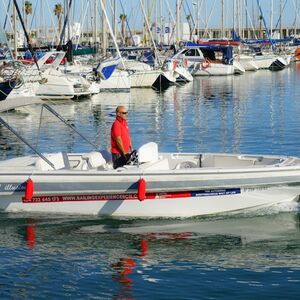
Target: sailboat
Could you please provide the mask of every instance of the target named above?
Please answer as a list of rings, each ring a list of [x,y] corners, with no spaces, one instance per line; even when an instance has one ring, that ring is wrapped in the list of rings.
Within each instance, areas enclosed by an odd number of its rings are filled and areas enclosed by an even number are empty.
[[[0,101],[4,101],[16,85],[19,80],[19,74],[11,63],[7,64],[8,63],[3,63],[0,67]],[[0,43],[1,45],[8,48],[8,51],[5,53],[9,53],[9,58],[12,62],[12,57],[10,49],[8,47],[8,43],[5,32],[4,31],[1,25],[0,28]]]

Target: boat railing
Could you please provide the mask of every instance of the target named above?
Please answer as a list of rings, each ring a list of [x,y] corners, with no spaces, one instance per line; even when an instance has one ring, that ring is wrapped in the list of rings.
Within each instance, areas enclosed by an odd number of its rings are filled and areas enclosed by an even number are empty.
[[[53,163],[49,160],[41,153],[36,149],[24,138],[16,131],[6,122],[0,117],[0,123],[4,126],[10,131],[19,139],[25,144],[32,150],[42,159],[49,165],[54,169],[55,169],[55,167]]]
[[[40,152],[33,146],[23,137],[12,127],[5,121],[0,117],[0,123],[4,126],[26,145],[44,161],[54,170],[56,169],[55,165],[44,155]],[[91,142],[77,130],[70,124],[58,113],[52,108],[47,104],[43,103],[45,104],[42,104],[42,109],[45,108],[71,129],[94,148],[98,151],[98,147],[93,143]],[[41,115],[42,117],[42,112]]]
[[[70,124],[58,113],[51,107],[47,104],[42,104],[42,108],[45,108],[55,116],[66,125],[70,128],[94,148],[98,151],[98,147],[93,143],[91,142],[83,135]]]

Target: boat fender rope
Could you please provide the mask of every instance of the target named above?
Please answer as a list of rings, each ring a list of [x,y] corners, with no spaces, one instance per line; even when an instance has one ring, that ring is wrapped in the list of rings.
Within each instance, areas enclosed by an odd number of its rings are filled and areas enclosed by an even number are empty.
[[[142,201],[146,199],[146,181],[142,178],[138,181],[138,185],[137,194],[139,200]]]
[[[31,178],[30,178],[26,181],[25,188],[25,199],[28,200],[32,200],[34,189],[34,184]]]
[[[176,60],[174,60],[173,63],[173,71],[175,71],[178,65],[178,61]]]
[[[203,69],[205,69],[209,67],[210,63],[208,59],[205,59],[202,63],[201,65]]]

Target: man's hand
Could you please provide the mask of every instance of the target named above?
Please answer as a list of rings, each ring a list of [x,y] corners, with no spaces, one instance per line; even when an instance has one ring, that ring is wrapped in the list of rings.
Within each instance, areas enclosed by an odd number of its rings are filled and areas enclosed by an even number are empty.
[[[126,153],[125,155],[124,153],[124,157],[126,161],[127,162],[128,162],[131,156],[130,153]]]

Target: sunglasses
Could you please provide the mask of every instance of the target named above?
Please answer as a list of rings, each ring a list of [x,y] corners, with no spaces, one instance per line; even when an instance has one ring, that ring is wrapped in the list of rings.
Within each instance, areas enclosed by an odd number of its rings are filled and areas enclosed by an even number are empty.
[[[125,115],[129,113],[127,112],[120,112],[120,114],[121,114]]]

